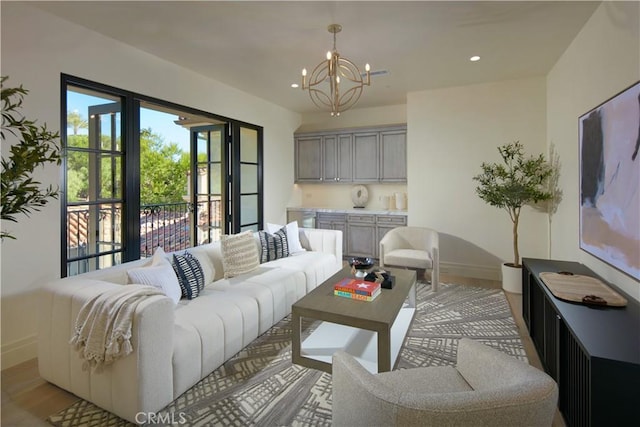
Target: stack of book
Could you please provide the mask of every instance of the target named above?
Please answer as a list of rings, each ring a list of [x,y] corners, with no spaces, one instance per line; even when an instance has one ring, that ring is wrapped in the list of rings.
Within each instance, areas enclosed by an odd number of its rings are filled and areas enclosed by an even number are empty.
[[[381,292],[381,287],[379,283],[372,282],[351,278],[345,278],[334,285],[334,295],[364,301],[373,301]]]

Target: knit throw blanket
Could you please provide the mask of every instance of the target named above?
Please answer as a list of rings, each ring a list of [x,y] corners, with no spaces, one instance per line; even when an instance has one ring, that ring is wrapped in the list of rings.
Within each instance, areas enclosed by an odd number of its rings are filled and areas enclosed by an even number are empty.
[[[70,343],[84,360],[83,370],[94,368],[95,372],[101,372],[104,366],[111,364],[115,360],[131,353],[133,349],[130,341],[133,317],[137,305],[147,297],[153,295],[165,295],[159,290],[151,286],[135,285],[125,285],[103,293],[86,302],[82,307],[76,319],[75,330]]]

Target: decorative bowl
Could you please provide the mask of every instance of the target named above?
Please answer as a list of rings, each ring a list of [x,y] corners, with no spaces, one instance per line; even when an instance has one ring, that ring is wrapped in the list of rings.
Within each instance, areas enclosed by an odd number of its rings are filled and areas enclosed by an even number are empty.
[[[349,265],[356,270],[356,276],[360,277],[364,277],[366,275],[365,270],[367,270],[374,266],[374,259],[367,257],[354,257],[349,259]]]

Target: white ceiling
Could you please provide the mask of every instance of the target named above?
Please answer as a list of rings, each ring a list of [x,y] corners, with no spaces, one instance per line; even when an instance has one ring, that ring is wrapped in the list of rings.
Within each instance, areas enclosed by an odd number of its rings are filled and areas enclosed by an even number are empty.
[[[301,68],[311,69],[324,59],[333,42],[326,26],[337,22],[344,27],[337,37],[337,50],[363,69],[367,61],[374,70],[389,70],[387,76],[372,77],[371,87],[365,89],[357,107],[405,104],[407,92],[544,75],[549,71],[600,3],[596,1],[494,1],[414,1],[292,2],[204,1],[192,2],[170,1],[106,2],[55,1],[33,3],[42,9],[157,56],[300,113],[318,111],[304,91],[289,86],[300,81]],[[481,61],[469,62],[471,55],[481,55]]]

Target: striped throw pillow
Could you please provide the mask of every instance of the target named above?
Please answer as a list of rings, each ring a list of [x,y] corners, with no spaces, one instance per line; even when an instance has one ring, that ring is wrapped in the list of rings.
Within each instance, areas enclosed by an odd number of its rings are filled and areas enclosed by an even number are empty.
[[[273,234],[268,233],[265,231],[258,231],[261,247],[261,255],[260,262],[262,263],[282,258],[289,256],[288,240],[287,237],[286,230],[284,227]]]
[[[248,231],[233,235],[223,235],[221,238],[221,248],[224,270],[224,277],[229,278],[252,271],[259,266],[260,262],[257,244],[252,231]]]
[[[190,300],[196,298],[204,287],[204,276],[202,268],[199,262],[194,256],[187,252],[182,255],[173,255],[173,267],[177,277],[182,292],[182,296]]]

